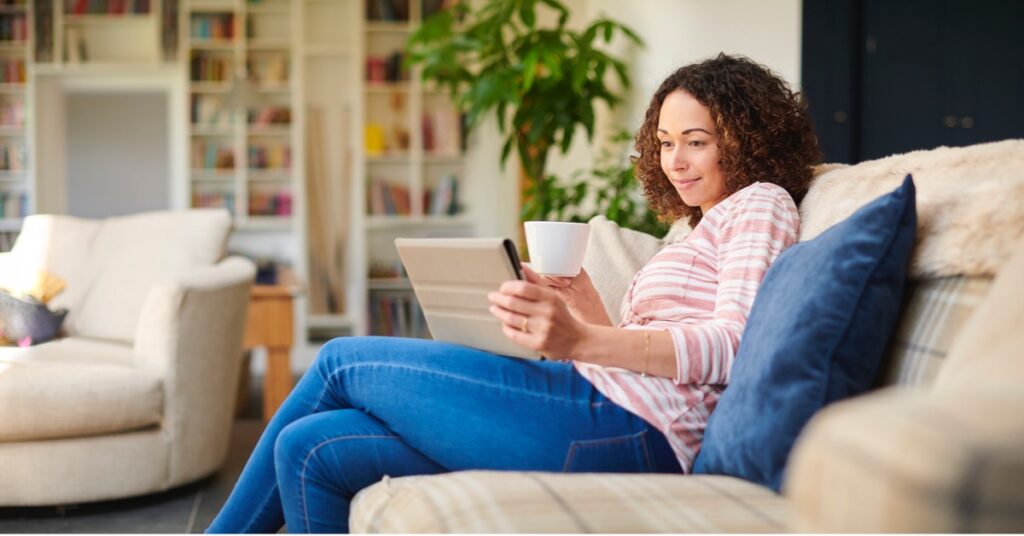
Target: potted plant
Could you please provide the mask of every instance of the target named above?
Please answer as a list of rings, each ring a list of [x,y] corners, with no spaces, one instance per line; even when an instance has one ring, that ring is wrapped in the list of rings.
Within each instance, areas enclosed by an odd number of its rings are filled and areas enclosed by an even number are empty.
[[[526,184],[525,192],[528,198],[521,216],[523,220],[536,219],[546,216],[540,209],[546,205],[545,168],[550,151],[555,147],[566,153],[579,127],[583,127],[589,140],[593,140],[596,102],[602,101],[612,108],[622,99],[609,80],[617,77],[622,92],[629,88],[630,81],[624,61],[601,50],[599,45],[609,43],[619,32],[636,45],[642,46],[642,40],[628,27],[607,18],[600,18],[578,32],[567,27],[569,12],[559,0],[490,0],[474,11],[464,1],[432,15],[410,36],[407,45],[409,65],[421,65],[422,78],[450,91],[456,107],[465,114],[467,132],[491,112],[496,114],[499,130],[504,139],[500,158],[503,165],[513,148],[517,152]],[[549,13],[537,13],[542,5]],[[540,22],[554,18],[553,24]]]
[[[602,215],[622,227],[636,230],[662,238],[670,228],[669,223],[660,220],[644,200],[640,183],[634,178],[634,165],[631,158],[623,154],[604,150],[594,167],[587,171],[579,170],[567,181],[549,174],[536,182],[535,187],[540,194],[531,196],[524,207],[524,211],[534,215],[536,219],[557,221],[586,222],[595,216]],[[627,145],[634,139],[628,131],[619,131],[611,140],[619,147]]]

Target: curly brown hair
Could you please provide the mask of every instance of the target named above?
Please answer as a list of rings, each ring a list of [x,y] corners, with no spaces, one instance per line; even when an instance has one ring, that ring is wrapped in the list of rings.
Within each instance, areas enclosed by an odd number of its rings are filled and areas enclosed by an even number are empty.
[[[695,227],[702,217],[701,208],[686,206],[662,169],[657,131],[661,107],[666,97],[677,90],[684,90],[708,109],[717,129],[721,168],[726,178],[726,195],[731,194],[755,182],[770,182],[783,187],[798,204],[803,199],[812,178],[812,166],[821,161],[821,153],[805,101],[799,93],[792,91],[784,80],[764,66],[745,57],[720,54],[714,58],[682,67],[669,76],[653,95],[642,125],[635,137],[635,175],[641,181],[646,199],[662,221],[670,222],[688,215],[690,226]]]

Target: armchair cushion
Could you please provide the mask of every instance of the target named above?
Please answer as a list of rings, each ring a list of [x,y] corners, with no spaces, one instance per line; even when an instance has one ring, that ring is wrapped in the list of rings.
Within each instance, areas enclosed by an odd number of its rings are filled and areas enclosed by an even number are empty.
[[[76,437],[131,430],[159,423],[163,408],[163,392],[160,378],[134,366],[131,347],[123,344],[71,337],[27,348],[0,348],[0,406],[3,410],[0,420],[0,442]]]
[[[899,312],[916,225],[914,184],[908,175],[902,187],[874,201],[812,241],[800,243],[783,252],[768,271],[754,303],[740,345],[729,383],[708,423],[703,444],[695,463],[694,472],[737,476],[779,490],[786,461],[795,438],[813,414],[827,404],[865,391],[871,386]]]

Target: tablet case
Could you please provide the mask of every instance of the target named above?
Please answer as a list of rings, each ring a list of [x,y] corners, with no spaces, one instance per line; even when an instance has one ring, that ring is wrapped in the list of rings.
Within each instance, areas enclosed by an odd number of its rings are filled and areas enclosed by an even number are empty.
[[[490,304],[486,294],[497,290],[504,281],[522,279],[514,246],[510,240],[498,238],[397,238],[395,244],[425,317],[433,339],[468,346],[497,354],[530,359],[540,359],[541,355],[508,339],[502,332],[501,322],[488,311]]]

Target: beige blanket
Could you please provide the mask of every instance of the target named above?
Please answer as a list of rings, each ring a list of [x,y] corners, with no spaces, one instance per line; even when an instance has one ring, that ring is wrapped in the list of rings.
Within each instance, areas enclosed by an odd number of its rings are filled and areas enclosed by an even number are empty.
[[[913,175],[917,191],[917,208],[919,223],[916,247],[909,271],[914,278],[937,277],[959,274],[976,275],[993,275],[1010,256],[1024,234],[1024,140],[1008,140],[959,148],[942,147],[932,150],[911,152],[849,166],[822,166],[801,206],[801,241],[809,240],[845,218],[870,201],[896,188],[907,173]]]

